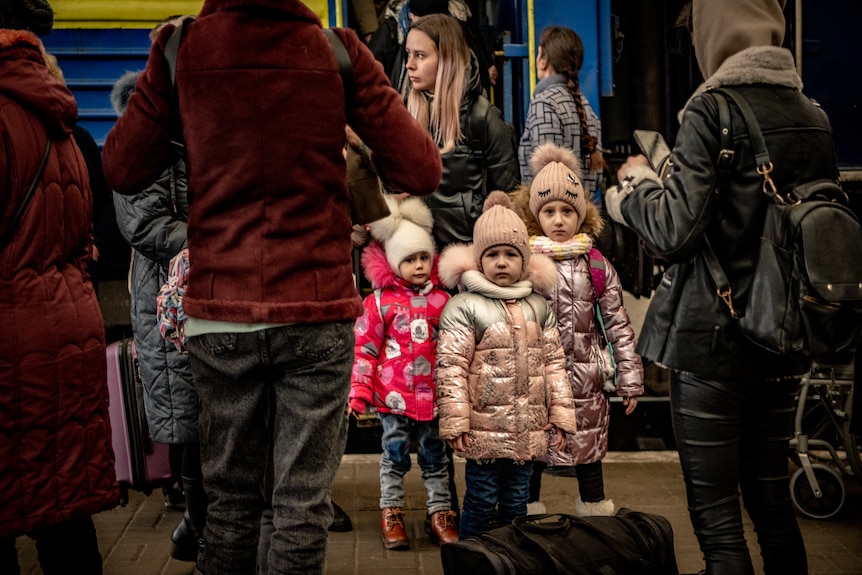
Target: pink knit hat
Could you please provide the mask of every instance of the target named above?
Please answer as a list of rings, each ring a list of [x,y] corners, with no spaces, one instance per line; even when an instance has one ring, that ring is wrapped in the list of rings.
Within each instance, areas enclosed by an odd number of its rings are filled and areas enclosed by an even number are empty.
[[[558,146],[552,143],[546,143],[537,147],[530,160],[533,172],[536,176],[531,184],[529,206],[534,217],[538,220],[538,215],[543,205],[551,201],[559,200],[570,204],[579,216],[579,221],[583,223],[586,213],[586,203],[585,192],[582,182],[580,163],[573,151]]]
[[[495,246],[506,245],[515,248],[523,258],[522,273],[526,270],[530,259],[529,236],[524,221],[512,210],[512,203],[507,194],[501,191],[495,191],[490,193],[484,204],[484,211],[474,225],[474,253],[479,270],[482,271],[481,259],[485,251]]]

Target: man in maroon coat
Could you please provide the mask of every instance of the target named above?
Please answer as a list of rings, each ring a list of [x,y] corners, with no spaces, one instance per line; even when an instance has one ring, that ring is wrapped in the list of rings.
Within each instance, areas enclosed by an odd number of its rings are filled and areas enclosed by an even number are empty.
[[[184,301],[193,377],[202,402],[200,421],[204,482],[210,502],[206,530],[206,575],[253,573],[268,449],[273,449],[275,482],[272,497],[275,530],[268,558],[270,572],[321,573],[332,512],[328,494],[346,442],[346,408],[353,354],[353,322],[363,309],[352,278],[349,210],[342,150],[348,123],[372,150],[380,176],[391,187],[412,194],[431,194],[438,184],[442,169],[436,145],[410,116],[369,51],[351,30],[336,29],[351,59],[355,86],[348,108],[335,55],[317,17],[298,0],[207,0],[196,20],[187,26],[177,56],[176,81],[186,155],[191,210],[188,224],[190,273]],[[166,27],[153,45],[149,61],[125,112],[109,134],[104,149],[105,176],[114,190],[125,195],[139,192],[173,161],[169,145],[171,83],[163,51],[173,27]]]

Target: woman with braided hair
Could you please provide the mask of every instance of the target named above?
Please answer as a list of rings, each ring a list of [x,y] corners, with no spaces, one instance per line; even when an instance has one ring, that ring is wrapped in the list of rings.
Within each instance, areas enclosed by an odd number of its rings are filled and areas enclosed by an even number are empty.
[[[541,32],[536,61],[538,80],[528,112],[518,151],[522,184],[529,185],[534,176],[529,161],[536,148],[547,141],[561,147],[573,150],[581,161],[584,187],[595,203],[601,202],[597,195],[602,174],[606,165],[601,152],[601,123],[586,97],[579,90],[579,74],[584,58],[584,46],[578,34],[568,27],[549,26]]]

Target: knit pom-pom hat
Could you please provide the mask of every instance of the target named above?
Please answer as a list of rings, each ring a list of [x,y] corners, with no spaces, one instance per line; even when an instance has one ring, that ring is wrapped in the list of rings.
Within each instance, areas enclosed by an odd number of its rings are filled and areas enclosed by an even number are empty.
[[[579,160],[571,150],[560,147],[552,143],[546,143],[537,147],[530,160],[532,171],[536,175],[530,187],[529,208],[536,220],[542,207],[550,201],[559,200],[570,204],[579,216],[579,222],[583,224],[586,214],[586,201]]]
[[[529,235],[523,221],[513,210],[513,205],[508,195],[501,191],[493,191],[489,195],[484,204],[483,214],[476,221],[473,232],[474,240],[473,247],[478,269],[484,273],[481,262],[482,256],[489,248],[504,245],[511,246],[519,252],[523,259],[522,275],[527,268],[530,260]]]
[[[393,271],[400,277],[399,269],[400,263],[409,256],[419,252],[426,252],[433,257],[435,253],[435,245],[431,233],[433,226],[433,217],[429,209],[420,198],[408,198],[400,202],[393,196],[387,195],[385,199],[390,211],[390,215],[369,224],[371,236],[383,244],[387,262]]]

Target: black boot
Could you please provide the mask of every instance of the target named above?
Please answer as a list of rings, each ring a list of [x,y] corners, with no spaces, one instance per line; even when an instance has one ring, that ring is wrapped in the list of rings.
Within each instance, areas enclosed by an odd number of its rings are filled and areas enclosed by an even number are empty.
[[[199,551],[199,542],[191,523],[187,509],[182,519],[172,533],[169,544],[168,553],[171,557],[180,561],[189,562],[196,562]]]
[[[334,501],[332,503],[334,514],[333,521],[329,528],[329,531],[338,532],[348,532],[352,531],[352,522],[350,518],[343,509],[338,506]]]
[[[206,552],[204,538],[204,531],[206,523],[208,501],[203,486],[203,481],[200,464],[200,449],[199,444],[190,444],[186,446],[183,458],[183,464],[182,477],[186,501],[187,516],[196,539],[198,548],[195,574],[203,575]]]

